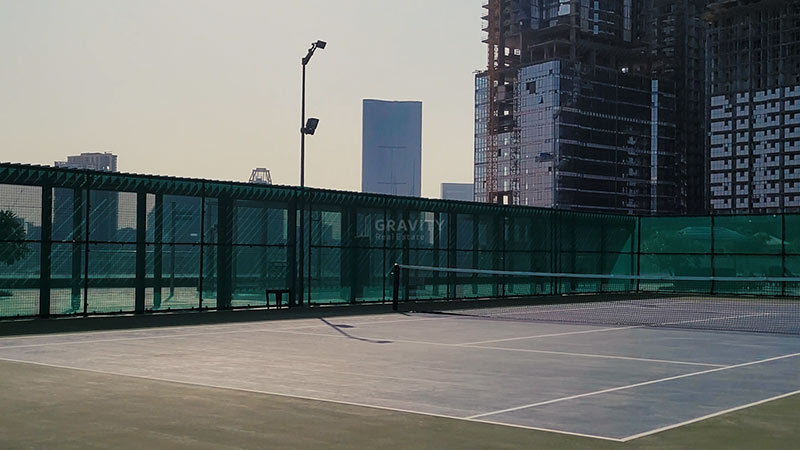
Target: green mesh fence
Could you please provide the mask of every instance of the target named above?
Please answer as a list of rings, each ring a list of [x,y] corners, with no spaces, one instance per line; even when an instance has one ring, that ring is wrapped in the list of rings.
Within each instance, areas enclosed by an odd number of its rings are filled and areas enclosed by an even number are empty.
[[[396,265],[393,270],[394,300],[393,309],[399,312],[458,315],[503,320],[556,322],[577,324],[640,327],[666,327],[785,334],[800,335],[800,306],[795,288],[800,282],[799,277],[764,277],[760,276],[712,277],[657,275],[580,274],[445,268],[428,266]],[[441,276],[460,275],[449,279],[453,285],[477,283],[489,287],[489,291],[470,297],[444,299],[429,295],[432,287],[438,286]]]
[[[800,215],[701,217],[633,217],[306,189],[87,171],[0,163],[0,251],[0,317],[97,314],[277,306],[274,291],[284,291],[293,305],[345,304],[392,301],[392,281],[389,273],[394,263],[447,268],[595,274],[721,277],[787,277],[800,276]],[[499,295],[497,284],[470,273],[437,273],[415,294],[421,298],[466,298]],[[575,286],[510,281],[502,287],[523,295],[567,291]],[[736,286],[685,281],[683,292],[735,292]],[[306,205],[305,249],[298,246],[300,204]],[[796,295],[793,285],[784,294]],[[298,262],[303,251],[303,268]]]

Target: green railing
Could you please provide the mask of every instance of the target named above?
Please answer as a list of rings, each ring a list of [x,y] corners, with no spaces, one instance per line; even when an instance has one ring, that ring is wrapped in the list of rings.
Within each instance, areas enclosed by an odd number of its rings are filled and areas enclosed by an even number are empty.
[[[267,307],[266,289],[289,289],[292,304],[314,305],[334,303],[391,302],[392,295],[391,269],[394,264],[564,273],[697,275],[702,276],[790,276],[800,273],[800,216],[665,217],[645,218],[309,189],[139,175],[107,173],[0,163],[0,222],[0,317],[42,316],[199,309]],[[306,249],[297,248],[299,205],[306,206]],[[473,296],[482,293],[483,285],[465,286],[476,291],[462,294]],[[298,252],[305,251],[305,268],[298,267]],[[305,291],[301,297],[296,286],[302,273]]]

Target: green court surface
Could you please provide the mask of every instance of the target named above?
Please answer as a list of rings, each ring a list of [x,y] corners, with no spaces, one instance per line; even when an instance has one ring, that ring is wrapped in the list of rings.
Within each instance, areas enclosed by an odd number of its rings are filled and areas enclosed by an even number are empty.
[[[0,447],[7,449],[37,448],[80,449],[116,448],[121,449],[177,449],[200,448],[362,449],[371,448],[396,449],[614,449],[787,449],[800,442],[800,396],[790,397],[625,443],[608,442],[558,434],[361,407],[173,383],[11,362],[0,362],[0,418]]]

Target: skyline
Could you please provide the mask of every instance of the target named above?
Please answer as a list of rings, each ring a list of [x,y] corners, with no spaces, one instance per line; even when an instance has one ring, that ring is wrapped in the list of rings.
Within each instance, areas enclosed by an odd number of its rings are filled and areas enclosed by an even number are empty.
[[[486,51],[481,30],[481,2],[448,0],[431,4],[420,0],[382,6],[362,0],[345,0],[334,4],[313,0],[281,6],[281,15],[274,14],[278,4],[241,0],[230,3],[180,0],[164,4],[148,1],[133,4],[83,0],[68,5],[54,1],[22,2],[0,0],[0,49],[7,59],[6,70],[0,72],[0,82],[12,88],[0,92],[0,142],[4,149],[0,161],[51,165],[69,155],[84,152],[111,152],[120,156],[120,171],[198,178],[246,181],[253,167],[268,167],[276,184],[299,184],[300,60],[313,40],[322,39],[331,44],[308,65],[308,115],[321,118],[319,132],[307,140],[306,179],[307,186],[358,191],[361,177],[361,101],[366,98],[422,101],[425,109],[423,128],[423,196],[438,198],[440,182],[473,182],[474,71],[485,65]],[[441,28],[441,17],[449,17],[447,29]]]

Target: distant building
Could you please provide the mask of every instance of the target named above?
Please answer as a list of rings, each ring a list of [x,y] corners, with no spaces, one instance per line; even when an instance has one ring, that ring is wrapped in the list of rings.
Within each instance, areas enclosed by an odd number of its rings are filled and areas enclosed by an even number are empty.
[[[474,201],[474,185],[471,183],[441,183],[441,198],[446,200]]]
[[[23,220],[24,227],[26,231],[25,239],[32,240],[41,240],[41,226],[35,223],[25,220]]]
[[[200,242],[201,218],[202,204],[201,199],[194,197],[164,195],[160,200],[157,196],[153,209],[147,213],[147,239],[153,242],[180,243],[184,244]],[[161,237],[155,236],[156,230],[160,229],[157,222],[159,206],[161,208],[160,227]]]
[[[482,202],[643,215],[680,213],[686,209],[682,175],[686,170],[686,151],[676,148],[676,114],[675,71],[683,68],[683,55],[670,56],[671,61],[654,71],[652,52],[671,55],[681,44],[675,36],[686,32],[671,9],[675,2],[661,0],[658,18],[651,0],[540,0],[532,1],[494,0],[484,2],[486,40],[489,58],[486,71],[475,74],[475,200]],[[687,112],[687,119],[699,123],[699,108]],[[691,73],[690,81],[702,80],[702,73]],[[688,37],[694,56],[699,44]],[[650,44],[654,34],[661,40]],[[683,16],[697,11],[693,6]]]
[[[685,200],[685,205],[676,205],[675,212],[685,212],[691,215],[705,214],[708,206],[705,174],[706,108],[706,24],[702,17],[706,4],[714,0],[648,0],[651,4],[646,35],[650,50],[652,76],[660,80],[669,79],[675,82],[675,163],[677,169],[675,176],[679,184],[675,196]]]
[[[90,241],[113,242],[118,240],[117,234],[119,215],[119,193],[110,191],[92,191],[90,202]],[[80,203],[76,205],[75,201],[81,202],[85,201],[85,197],[77,197],[72,189],[58,188],[54,190],[53,233],[53,240],[70,240],[78,236],[73,236],[75,229],[81,225],[83,218],[76,214],[82,209]],[[111,153],[103,153],[93,152],[67,157],[67,161],[55,161],[55,167],[108,172],[118,172],[117,162],[118,156]]]
[[[362,171],[362,192],[421,197],[422,114],[422,103],[414,101],[399,102],[395,101],[363,100]]]
[[[796,1],[730,0],[711,3],[707,16],[709,33],[708,51],[709,83],[709,142],[708,175],[711,214],[760,214],[800,210],[800,4]]]
[[[577,210],[603,211],[627,214],[655,214],[679,211],[678,164],[674,145],[675,127],[674,123],[675,109],[674,83],[662,83],[641,74],[595,66],[581,66],[558,60],[521,67],[516,74],[520,88],[514,94],[517,104],[514,115],[498,115],[497,120],[508,122],[508,127],[494,130],[499,132],[490,140],[487,127],[481,123],[488,114],[487,91],[490,84],[485,73],[478,75],[476,96],[478,111],[476,125],[475,185],[477,201]],[[488,154],[492,152],[490,145],[496,148],[494,194],[490,195]]]
[[[73,156],[68,156],[66,161],[57,161],[54,163],[55,167],[102,171],[109,172],[118,172],[117,163],[118,156],[107,152],[103,153],[95,152],[91,152]]]

